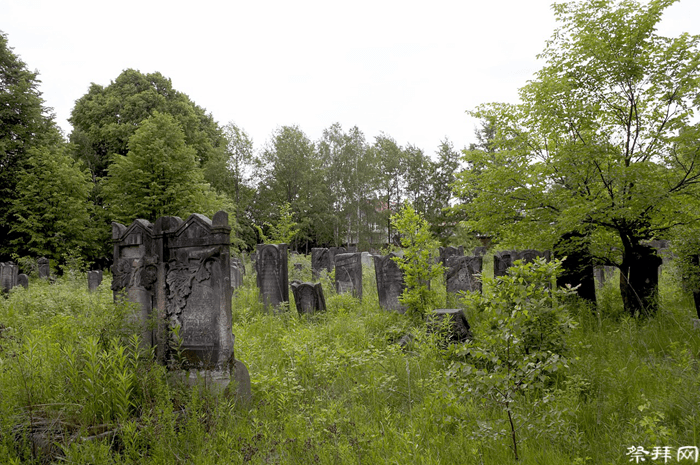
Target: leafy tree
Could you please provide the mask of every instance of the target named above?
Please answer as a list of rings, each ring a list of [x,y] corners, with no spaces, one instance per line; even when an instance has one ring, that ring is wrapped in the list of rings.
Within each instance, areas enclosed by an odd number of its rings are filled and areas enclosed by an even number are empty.
[[[396,212],[400,205],[402,200],[402,193],[404,182],[405,167],[402,161],[403,150],[393,138],[382,133],[376,137],[372,148],[376,158],[376,162],[378,170],[378,195],[383,204],[387,229],[387,243],[392,243],[392,226],[391,216]]]
[[[457,387],[484,402],[492,402],[504,409],[508,427],[501,430],[501,434],[507,431],[515,459],[519,459],[517,430],[528,419],[518,415],[514,405],[518,403],[519,395],[543,391],[550,376],[556,371],[567,368],[565,356],[567,352],[564,336],[575,326],[561,301],[572,291],[565,289],[550,289],[559,268],[560,261],[546,262],[543,258],[531,263],[515,262],[506,275],[492,280],[485,280],[483,293],[469,293],[465,299],[466,307],[474,312],[478,324],[474,327],[474,339],[455,351],[466,361],[453,363],[450,370],[457,380],[464,380],[464,385]],[[477,434],[489,433],[488,429]]]
[[[403,168],[404,188],[405,198],[423,217],[427,217],[429,206],[433,192],[433,186],[431,183],[431,177],[435,169],[434,163],[422,150],[414,145],[410,144],[403,149],[401,161]]]
[[[31,148],[62,143],[60,134],[55,126],[41,96],[38,86],[40,82],[36,73],[28,70],[25,63],[16,55],[8,44],[7,36],[0,31],[0,257],[7,258],[14,249],[10,244],[10,240],[18,238],[11,233],[13,219],[11,211],[19,193],[17,183],[29,157]]]
[[[141,123],[139,128],[129,140],[129,152],[125,155],[115,155],[114,160],[108,171],[109,175],[104,188],[105,197],[108,208],[115,220],[128,224],[136,218],[144,218],[154,220],[163,215],[186,216],[194,211],[210,215],[223,206],[223,200],[214,193],[204,181],[203,171],[197,162],[195,150],[186,144],[185,135],[175,118],[168,114],[156,113]]]
[[[440,264],[432,264],[432,255],[438,247],[438,242],[432,237],[427,222],[418,214],[410,203],[405,203],[400,211],[391,218],[393,224],[400,237],[401,244],[404,249],[404,257],[393,257],[399,267],[403,271],[406,287],[399,299],[402,304],[406,306],[409,313],[422,316],[439,305],[437,291],[429,289],[431,280],[442,275],[445,268]]]
[[[61,261],[69,252],[78,251],[85,255],[90,255],[95,248],[96,230],[90,214],[91,204],[88,197],[91,184],[89,174],[68,153],[67,148],[54,146],[30,149],[25,170],[20,172],[16,185],[17,193],[11,212],[12,218],[10,225],[13,237],[12,244],[20,255],[46,256]]]
[[[129,141],[142,122],[157,112],[170,114],[179,124],[183,132],[186,144],[194,149],[197,161],[203,166],[223,147],[225,142],[218,124],[203,109],[192,102],[187,95],[174,89],[171,80],[158,73],[144,74],[134,69],[126,69],[106,87],[93,83],[86,94],[76,101],[69,120],[74,127],[69,139],[76,145],[77,156],[85,162],[95,179],[106,176],[113,154],[126,155],[129,150]]]
[[[429,180],[430,184],[430,195],[427,201],[426,220],[430,223],[431,231],[444,245],[455,230],[451,225],[456,222],[449,211],[453,198],[453,191],[452,186],[456,179],[456,175],[460,167],[460,155],[446,137],[440,144],[437,151],[437,161],[432,164],[432,169]]]
[[[483,147],[466,152],[465,161],[481,168],[477,174],[467,170],[459,177],[457,194],[472,196],[472,202],[464,207],[471,230],[499,234],[502,239],[549,247],[566,233],[585,232],[591,239],[591,251],[598,262],[620,267],[620,285],[625,307],[630,314],[654,312],[657,283],[654,278],[658,257],[642,241],[658,236],[679,225],[697,221],[697,187],[700,176],[700,129],[690,118],[700,99],[698,37],[684,34],[677,38],[663,38],[654,31],[663,11],[676,0],[655,0],[642,4],[635,1],[592,0],[553,6],[560,25],[541,56],[547,62],[532,81],[520,90],[522,104],[490,104],[481,106],[472,114],[495,126],[495,135],[485,151]]]

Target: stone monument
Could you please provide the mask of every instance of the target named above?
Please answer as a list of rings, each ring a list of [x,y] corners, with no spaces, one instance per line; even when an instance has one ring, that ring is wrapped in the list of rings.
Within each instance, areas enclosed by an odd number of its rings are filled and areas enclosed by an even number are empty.
[[[17,285],[20,286],[25,287],[23,288],[28,289],[29,285],[29,279],[27,275],[22,273],[18,275],[17,281]]]
[[[335,279],[336,291],[338,294],[351,292],[353,296],[361,300],[362,298],[362,265],[360,253],[345,253],[334,256],[335,268]]]
[[[8,293],[11,289],[17,285],[18,276],[19,272],[19,267],[10,261],[6,263],[0,263],[0,290]]]
[[[385,256],[374,255],[374,263],[379,303],[382,308],[396,311],[400,313],[405,313],[406,307],[398,300],[406,288],[403,272],[394,259],[398,255],[391,253]]]
[[[103,278],[103,274],[101,270],[97,270],[93,271],[88,271],[87,275],[88,287],[88,291],[96,291],[101,283]]]
[[[469,324],[461,309],[435,309],[432,313],[427,315],[428,324],[430,331],[436,331],[441,325],[446,324],[449,326],[447,337],[449,342],[463,343],[472,338],[472,335]],[[449,320],[449,324],[443,321]]]
[[[289,302],[288,268],[287,253],[287,244],[258,244],[256,258],[257,284],[260,291],[260,295],[265,307],[277,308],[282,302]]]
[[[475,277],[475,275],[482,272],[483,260],[481,256],[476,257],[464,256],[453,256],[448,261],[448,267],[446,271],[446,289],[448,293],[467,292],[481,292],[482,288],[482,282]]]
[[[439,247],[439,260],[442,265],[446,267],[448,266],[447,261],[450,257],[457,256],[464,256],[464,247],[462,246],[457,247],[449,246],[447,247]]]
[[[325,299],[321,283],[307,283],[293,282],[291,285],[296,307],[299,314],[312,314],[318,311],[326,311],[326,306]]]
[[[42,257],[37,260],[38,270],[38,274],[40,278],[44,279],[48,279],[50,276],[50,263],[49,259],[45,257]]]
[[[312,275],[313,279],[318,279],[322,270],[327,270],[328,274],[332,271],[333,267],[333,262],[332,255],[330,249],[326,248],[312,248],[311,255],[312,271]]]

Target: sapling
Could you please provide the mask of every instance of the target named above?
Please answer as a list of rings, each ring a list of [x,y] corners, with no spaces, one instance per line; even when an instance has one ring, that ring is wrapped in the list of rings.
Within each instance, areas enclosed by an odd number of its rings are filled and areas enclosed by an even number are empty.
[[[566,348],[564,336],[574,325],[562,303],[562,297],[573,292],[569,289],[558,289],[551,287],[561,261],[546,262],[543,258],[527,264],[516,261],[505,276],[490,280],[484,280],[484,294],[471,293],[465,297],[464,302],[477,323],[473,327],[474,339],[457,350],[464,361],[454,362],[450,370],[453,377],[463,382],[465,391],[502,408],[506,414],[511,445],[516,460],[518,460],[518,428],[513,406],[521,394],[528,393],[536,394],[541,392],[554,372],[567,367],[565,358]]]

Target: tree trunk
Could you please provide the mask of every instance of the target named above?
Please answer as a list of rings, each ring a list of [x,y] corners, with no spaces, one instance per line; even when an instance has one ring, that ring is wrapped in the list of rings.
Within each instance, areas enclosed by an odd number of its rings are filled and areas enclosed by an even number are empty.
[[[640,315],[651,316],[658,310],[658,303],[657,299],[658,293],[659,267],[662,261],[656,254],[652,247],[637,243],[625,248],[620,272],[620,287],[624,308],[631,316]]]

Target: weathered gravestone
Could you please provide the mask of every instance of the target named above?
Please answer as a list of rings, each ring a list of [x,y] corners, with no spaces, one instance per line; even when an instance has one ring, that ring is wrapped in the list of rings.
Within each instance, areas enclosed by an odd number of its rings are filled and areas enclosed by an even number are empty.
[[[260,295],[265,307],[278,308],[281,303],[289,301],[288,267],[287,252],[287,244],[257,244],[256,266],[257,272],[257,284],[260,291]]]
[[[338,294],[351,292],[353,296],[361,300],[362,298],[362,265],[360,253],[345,253],[334,256],[335,266],[335,279],[336,291]]]
[[[450,257],[457,256],[464,256],[464,246],[455,247],[451,246],[446,247],[439,247],[439,261],[443,266],[447,266],[447,261]]]
[[[325,270],[329,273],[333,270],[333,262],[331,253],[330,249],[326,248],[312,248],[311,254],[312,270],[312,275],[313,279],[318,279],[322,271]]]
[[[115,298],[125,297],[130,301],[138,303],[140,308],[139,316],[149,345],[154,345],[159,359],[173,369],[187,369],[187,380],[193,381],[201,377],[220,388],[227,387],[233,376],[238,396],[246,399],[250,396],[249,379],[245,366],[234,358],[234,339],[232,333],[230,266],[230,230],[227,212],[220,211],[210,220],[203,215],[193,214],[185,221],[177,217],[160,217],[154,225],[144,220],[136,220],[129,228],[113,222],[114,253],[115,257],[113,287]],[[157,324],[156,331],[150,330],[146,324],[153,314]]]
[[[505,251],[497,253],[494,257],[494,277],[505,276],[507,273],[508,268],[510,268],[515,261],[520,260],[526,263],[532,262],[538,258],[545,258],[548,262],[551,258],[551,251],[545,251],[543,252],[531,249],[527,249],[522,251]]]
[[[242,259],[235,257],[231,257],[230,263],[231,267],[231,287],[235,290],[243,285],[243,277],[245,270],[244,265]]]
[[[406,288],[403,272],[394,259],[398,255],[391,253],[385,256],[374,255],[374,263],[379,303],[382,308],[389,310],[394,310],[400,313],[405,313],[406,307],[398,300]]]
[[[313,314],[314,312],[326,310],[326,303],[321,283],[307,283],[293,282],[291,285],[296,307],[299,314]]]
[[[443,325],[448,326],[447,341],[461,343],[473,338],[469,324],[461,309],[435,309],[433,312],[427,315],[428,326],[431,331],[437,331]],[[450,321],[447,324],[446,320]]]
[[[334,268],[335,264],[335,256],[339,254],[347,253],[348,252],[345,247],[329,247],[330,256],[331,262],[331,270]]]
[[[483,258],[479,256],[478,257],[462,256],[452,256],[447,260],[446,281],[446,289],[448,293],[467,292],[481,292],[482,288],[482,282],[475,277],[475,275],[482,272],[483,262]]]
[[[156,346],[154,330],[148,327],[154,305],[156,283],[159,258],[156,254],[153,236],[153,225],[148,221],[141,219],[137,219],[128,227],[116,222],[112,223],[112,234],[114,259],[112,267],[113,278],[111,287],[115,301],[125,299],[138,305],[138,313],[133,320],[141,325],[141,333],[142,343],[147,347]],[[162,344],[159,348],[161,357],[164,355]]]
[[[19,272],[19,267],[10,261],[6,263],[0,263],[0,290],[5,292],[9,292],[12,288],[16,286]]]
[[[87,275],[88,287],[88,291],[96,291],[101,283],[103,278],[103,274],[101,270],[97,270],[93,271],[88,271]]]
[[[26,290],[29,286],[29,280],[27,275],[22,273],[18,275],[17,281],[17,285],[20,286],[24,287]]]
[[[602,289],[608,281],[614,278],[615,266],[594,266],[594,273],[596,284],[599,289]]]
[[[481,246],[479,246],[475,248],[473,254],[474,256],[481,257],[485,256],[488,250],[487,247]]]
[[[570,286],[576,288],[576,293],[582,298],[594,304],[596,303],[595,282],[593,261],[593,257],[590,252],[590,239],[585,235],[577,232],[573,232],[562,235],[561,239],[553,246],[554,253],[557,258],[566,258],[562,263],[559,275],[557,277],[557,286],[562,287]]]
[[[50,263],[49,259],[45,257],[42,257],[37,260],[38,270],[38,274],[40,278],[44,279],[48,279],[50,276]]]

